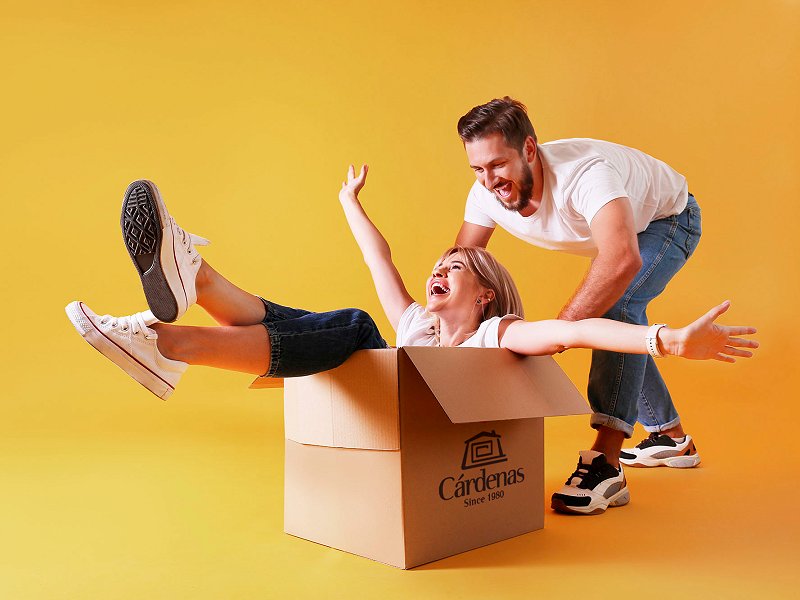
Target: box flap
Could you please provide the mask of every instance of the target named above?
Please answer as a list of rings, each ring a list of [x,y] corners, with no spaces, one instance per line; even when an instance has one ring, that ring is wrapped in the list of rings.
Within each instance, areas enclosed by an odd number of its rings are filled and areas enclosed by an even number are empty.
[[[408,356],[444,410],[451,422],[460,423],[583,414],[590,412],[584,399],[566,375],[551,357],[524,357],[504,349],[417,347],[405,347],[401,350]]]
[[[324,446],[381,450],[399,450],[399,418],[396,350],[363,350],[355,353],[342,365],[332,370],[305,377],[290,378],[285,381],[284,403],[285,437],[299,443]]]
[[[249,389],[279,388],[284,388],[284,379],[280,378],[258,377],[250,384]]]

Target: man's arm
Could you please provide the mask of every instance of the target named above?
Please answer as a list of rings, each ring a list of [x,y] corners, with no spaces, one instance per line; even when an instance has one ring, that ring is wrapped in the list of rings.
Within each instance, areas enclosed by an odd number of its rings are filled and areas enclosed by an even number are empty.
[[[598,251],[584,279],[568,302],[561,311],[558,318],[571,321],[602,316],[622,295],[642,265],[629,198],[622,197],[609,202],[599,210],[592,220],[591,229]]]
[[[462,226],[457,236],[455,243],[457,245],[467,247],[476,247],[486,248],[494,230],[494,228],[482,226],[464,221]]]

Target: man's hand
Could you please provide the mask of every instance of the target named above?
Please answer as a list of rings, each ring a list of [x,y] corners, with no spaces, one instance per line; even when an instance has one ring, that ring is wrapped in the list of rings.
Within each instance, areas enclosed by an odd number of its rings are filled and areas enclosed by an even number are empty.
[[[618,301],[641,267],[642,262],[639,252],[632,211],[629,199],[622,197],[609,202],[598,211],[591,223],[591,229],[598,251],[583,281],[570,300],[561,311],[558,318],[565,320],[577,320],[602,316]]]
[[[362,166],[358,176],[355,175],[354,166],[349,164],[347,175],[347,181],[342,183],[342,187],[339,193],[339,198],[343,203],[346,199],[357,198],[358,194],[365,184],[367,174],[369,168],[366,164]]]

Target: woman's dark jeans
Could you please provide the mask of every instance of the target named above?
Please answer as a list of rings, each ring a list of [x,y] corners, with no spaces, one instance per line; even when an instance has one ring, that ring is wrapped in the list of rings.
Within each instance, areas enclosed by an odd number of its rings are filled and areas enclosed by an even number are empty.
[[[335,368],[343,363],[355,351],[365,349],[384,349],[388,347],[370,315],[363,310],[351,308],[319,313],[287,307],[262,299],[266,308],[266,316],[262,322],[268,333],[271,349],[269,369],[264,376],[281,378],[305,376]]]

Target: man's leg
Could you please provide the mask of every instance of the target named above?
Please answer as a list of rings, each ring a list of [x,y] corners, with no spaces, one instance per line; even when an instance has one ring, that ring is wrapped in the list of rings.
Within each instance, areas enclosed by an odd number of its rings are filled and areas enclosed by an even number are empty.
[[[633,428],[638,418],[657,427],[674,428],[679,425],[680,419],[671,397],[652,357],[648,355],[628,355],[604,351],[593,351],[587,396],[594,411],[590,424],[599,431],[595,447],[604,449],[610,464],[618,466],[622,440],[632,435]],[[681,224],[681,218],[687,216],[682,214],[653,222],[638,237],[643,266],[621,298],[603,317],[640,325],[648,324],[646,310],[650,301],[662,293],[668,283],[686,262],[693,246],[687,246],[689,232]],[[621,432],[623,437],[614,432]]]
[[[568,479],[564,487],[553,495],[552,508],[561,512],[584,514],[603,513],[608,506],[622,506],[630,500],[624,475],[618,463],[623,440],[631,436],[637,417],[637,406],[643,389],[652,389],[651,380],[658,369],[652,369],[648,378],[648,355],[630,355],[594,350],[589,380],[588,397],[594,411],[590,423],[598,432],[591,450],[582,452],[576,470]],[[662,292],[668,282],[683,265],[693,250],[692,241],[687,233],[690,227],[683,227],[682,214],[654,222],[638,237],[643,266],[625,293],[604,317],[630,323],[647,324],[646,309],[648,303]],[[673,427],[679,423],[671,398],[663,385],[665,394],[651,402],[661,416],[674,411]],[[699,209],[697,215],[697,236],[699,236]],[[690,205],[696,207],[692,199]]]
[[[648,355],[646,363],[645,376],[638,404],[638,418],[648,432],[661,432],[665,433],[682,432],[681,421],[666,385],[658,369],[655,359]]]
[[[641,386],[644,376],[645,356],[593,351],[589,383],[589,400],[594,412],[590,422],[597,431],[597,438],[589,451],[581,451],[577,467],[561,489],[553,494],[551,506],[556,511],[571,514],[601,514],[609,507],[622,506],[628,503],[630,498],[625,476],[619,465],[619,456],[623,441],[631,435],[636,418],[636,401],[628,402],[621,392],[628,386]],[[627,303],[624,296],[604,317],[624,320]],[[598,403],[598,398],[606,401]]]
[[[638,420],[651,435],[634,447],[624,449],[620,456],[621,463],[630,466],[655,466],[690,467],[696,466],[700,461],[693,439],[685,432],[678,413],[665,383],[658,369],[656,360],[647,355],[644,381],[638,399]],[[692,255],[699,241],[702,231],[700,210],[693,196],[690,196],[685,210],[674,218],[676,226],[673,239],[673,245],[666,251],[678,256],[674,260],[679,261]]]

